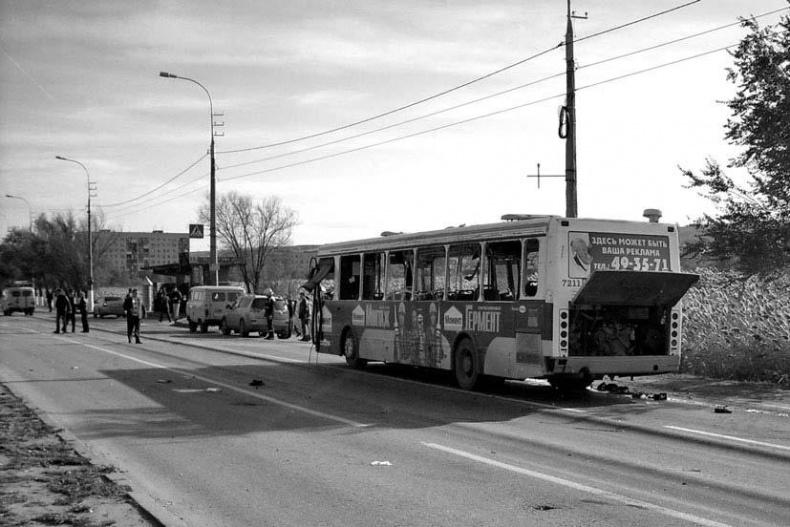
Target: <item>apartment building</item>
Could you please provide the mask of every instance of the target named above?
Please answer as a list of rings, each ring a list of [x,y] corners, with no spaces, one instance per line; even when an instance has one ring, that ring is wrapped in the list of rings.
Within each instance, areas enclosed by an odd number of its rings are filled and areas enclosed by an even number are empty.
[[[132,279],[138,278],[142,275],[150,273],[150,269],[155,266],[161,266],[179,263],[179,255],[183,253],[189,254],[189,233],[166,233],[162,231],[144,232],[116,232],[105,230],[96,233],[97,239],[95,245],[101,254],[102,261],[110,268]]]

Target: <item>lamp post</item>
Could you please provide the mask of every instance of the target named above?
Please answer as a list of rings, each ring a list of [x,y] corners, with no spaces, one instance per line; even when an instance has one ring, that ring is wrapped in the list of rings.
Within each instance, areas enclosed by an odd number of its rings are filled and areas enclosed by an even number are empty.
[[[32,232],[33,217],[32,208],[28,200],[23,197],[14,195],[6,194],[5,195],[6,198],[18,199],[23,201],[27,204],[29,215],[29,230]]]
[[[214,143],[214,117],[212,100],[209,92],[206,87],[196,80],[166,72],[160,72],[160,77],[185,80],[193,83],[201,87],[208,97],[210,108],[210,269],[213,280],[213,285],[219,285],[219,268],[217,256],[216,241],[216,219],[215,212],[216,190]]]
[[[76,160],[57,155],[56,159],[75,163],[81,166],[85,172],[87,177],[88,199],[87,216],[88,214],[88,245],[89,267],[89,302],[88,311],[93,311],[94,305],[93,272],[92,240],[91,209],[91,182],[88,170],[84,164]]]

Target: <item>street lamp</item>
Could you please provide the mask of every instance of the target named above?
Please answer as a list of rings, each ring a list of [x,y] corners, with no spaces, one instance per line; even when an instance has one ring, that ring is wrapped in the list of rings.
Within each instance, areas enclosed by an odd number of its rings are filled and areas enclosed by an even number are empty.
[[[215,210],[216,192],[214,131],[214,117],[212,100],[209,92],[206,87],[196,80],[166,72],[160,72],[160,77],[185,80],[193,83],[202,88],[208,97],[210,108],[210,268],[213,279],[213,285],[219,285],[219,269],[216,246],[216,223]]]
[[[6,194],[5,193],[5,197],[14,199],[18,199],[24,201],[27,205],[29,213],[29,230],[32,232],[33,217],[32,208],[28,200],[23,197],[14,195]]]
[[[88,311],[93,311],[94,303],[93,274],[92,237],[91,212],[91,182],[88,170],[84,164],[76,160],[57,155],[56,159],[75,163],[81,166],[85,172],[87,177],[88,199],[87,216],[88,214],[88,231],[89,275],[89,302]]]

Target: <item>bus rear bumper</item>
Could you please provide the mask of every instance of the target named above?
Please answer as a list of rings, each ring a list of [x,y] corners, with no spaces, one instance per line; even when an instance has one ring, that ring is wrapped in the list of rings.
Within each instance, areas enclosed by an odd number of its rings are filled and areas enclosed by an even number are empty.
[[[579,356],[577,357],[547,358],[547,371],[549,375],[566,374],[574,375],[583,374],[599,379],[605,375],[615,376],[646,375],[675,372],[679,372],[680,356]]]

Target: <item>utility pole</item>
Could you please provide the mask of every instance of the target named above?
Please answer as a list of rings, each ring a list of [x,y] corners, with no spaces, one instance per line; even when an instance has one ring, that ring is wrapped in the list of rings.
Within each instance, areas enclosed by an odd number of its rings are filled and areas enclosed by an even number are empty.
[[[565,138],[566,142],[565,157],[566,201],[566,216],[574,218],[578,216],[577,203],[577,178],[576,155],[576,125],[575,102],[575,65],[573,45],[574,39],[572,18],[586,18],[586,12],[584,17],[576,16],[571,10],[571,1],[567,0],[567,26],[565,39],[566,57],[566,104],[563,109],[565,124]]]
[[[558,134],[560,138],[565,140],[565,174],[540,174],[540,163],[537,164],[537,173],[526,176],[538,178],[538,188],[540,188],[540,177],[547,178],[564,177],[566,184],[566,209],[565,216],[571,218],[578,217],[577,196],[576,138],[575,85],[575,64],[573,44],[574,38],[572,19],[587,19],[587,13],[583,16],[576,15],[571,9],[571,1],[567,0],[567,25],[564,45],[566,50],[566,98],[565,105],[561,108]]]

